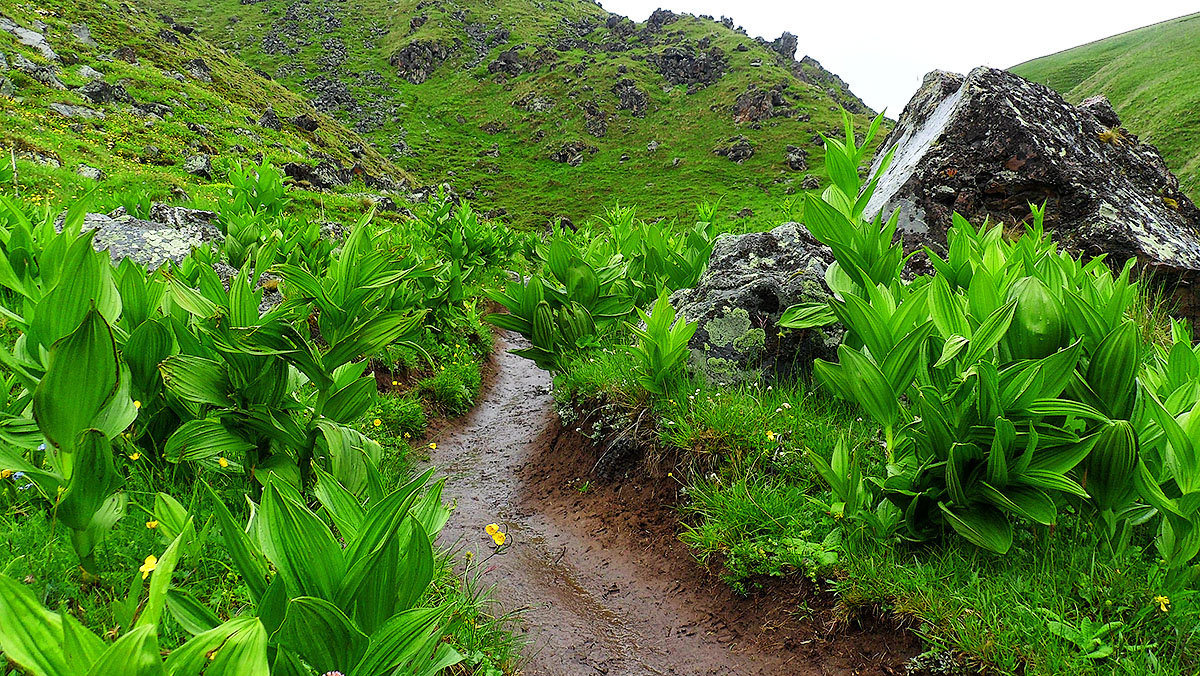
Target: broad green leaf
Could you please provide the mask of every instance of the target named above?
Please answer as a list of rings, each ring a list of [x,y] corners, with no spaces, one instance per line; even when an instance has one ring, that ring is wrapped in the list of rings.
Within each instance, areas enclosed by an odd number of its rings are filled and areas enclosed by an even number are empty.
[[[107,649],[87,672],[87,676],[109,676],[113,674],[121,674],[125,676],[159,676],[165,673],[158,643],[156,626],[151,624],[135,628],[124,635]]]
[[[184,590],[173,588],[168,590],[166,600],[167,609],[178,624],[193,637],[210,630],[220,625],[220,620],[215,613]]]
[[[168,439],[163,448],[163,457],[170,462],[199,461],[216,461],[220,458],[226,458],[228,462],[239,458],[256,446],[225,426],[220,419],[205,418],[188,421],[179,427]]]
[[[980,547],[999,554],[1005,554],[1011,546],[1013,533],[1011,524],[1001,511],[993,507],[985,505],[977,505],[964,509],[952,509],[943,503],[939,503],[939,507],[953,528],[967,540]]]
[[[77,328],[50,349],[48,369],[34,393],[33,416],[48,440],[57,447],[69,450],[78,434],[93,425],[93,421],[118,392],[120,372],[115,342],[108,325],[98,311],[91,309]]]
[[[274,482],[267,482],[257,523],[259,543],[264,554],[285,578],[293,596],[313,596],[332,600],[346,571],[341,549],[324,523],[301,503],[285,495]]]
[[[275,640],[283,646],[299,655],[318,672],[323,673],[344,670],[349,673],[353,673],[347,665],[356,665],[367,649],[368,639],[340,609],[324,599],[308,597],[299,597],[291,600],[288,605],[283,623],[275,634]]]

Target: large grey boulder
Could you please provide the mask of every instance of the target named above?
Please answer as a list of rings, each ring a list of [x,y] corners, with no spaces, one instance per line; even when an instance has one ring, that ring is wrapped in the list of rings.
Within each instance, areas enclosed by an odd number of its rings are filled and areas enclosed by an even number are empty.
[[[149,219],[145,220],[129,216],[122,207],[108,214],[89,213],[85,216],[83,230],[97,230],[94,245],[97,250],[107,250],[115,263],[128,257],[154,270],[168,261],[180,262],[195,248],[222,237],[217,227],[216,213],[158,204],[153,204]]]
[[[1099,98],[1074,107],[1051,89],[1002,70],[978,67],[965,77],[941,71],[930,73],[904,110],[886,145],[897,151],[866,211],[870,215],[900,210],[900,234],[908,250],[923,244],[941,252],[946,246],[946,232],[956,211],[977,224],[986,218],[1009,225],[1022,225],[1030,216],[1029,204],[1047,204],[1045,226],[1072,252],[1090,257],[1105,254],[1116,267],[1132,257],[1176,293],[1182,315],[1195,318],[1198,310],[1193,288],[1200,277],[1200,212],[1184,194],[1156,149],[1122,128],[1112,107]]]
[[[9,33],[21,44],[37,49],[45,59],[56,62],[60,60],[47,41],[43,33],[21,26],[5,15],[0,14],[0,30]]]
[[[712,383],[729,385],[796,373],[807,373],[814,358],[832,358],[842,335],[837,326],[826,330],[781,331],[777,323],[785,310],[796,303],[829,300],[830,294],[824,280],[827,267],[834,260],[831,250],[816,241],[802,224],[787,223],[767,232],[719,237],[707,269],[695,288],[678,291],[671,297],[672,305],[691,321],[698,321],[698,328],[689,344],[691,368]]]

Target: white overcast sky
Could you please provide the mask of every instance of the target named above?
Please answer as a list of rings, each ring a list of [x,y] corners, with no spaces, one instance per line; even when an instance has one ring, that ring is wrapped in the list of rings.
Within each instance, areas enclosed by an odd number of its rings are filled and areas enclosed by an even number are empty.
[[[886,107],[890,118],[897,116],[927,71],[938,69],[965,72],[978,65],[1006,68],[1037,57],[1153,23],[1200,11],[1198,0],[1138,0],[1118,3],[1114,0],[832,0],[742,0],[735,2],[716,0],[600,0],[605,9],[643,22],[656,7],[700,15],[729,16],[750,34],[772,40],[787,30],[799,36],[798,59],[807,53],[849,83],[852,90],[876,111]]]

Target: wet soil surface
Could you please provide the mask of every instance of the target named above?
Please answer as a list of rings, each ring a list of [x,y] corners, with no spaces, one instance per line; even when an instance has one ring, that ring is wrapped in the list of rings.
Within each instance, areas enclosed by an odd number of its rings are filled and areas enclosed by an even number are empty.
[[[494,585],[501,612],[517,611],[529,644],[524,676],[660,675],[719,676],[871,674],[904,674],[902,663],[920,650],[912,635],[875,621],[834,630],[828,619],[828,597],[813,595],[805,582],[775,583],[751,598],[740,597],[694,561],[677,537],[676,483],[647,477],[608,482],[591,476],[596,454],[574,430],[561,430],[549,391],[550,377],[527,360],[507,353],[520,338],[502,338],[479,405],[463,422],[439,431],[431,460],[448,478],[445,496],[457,501],[457,508],[440,541],[486,556],[493,550],[484,525],[499,522],[509,534],[505,549],[482,564],[484,585]],[[817,609],[805,619],[795,613],[801,606]]]

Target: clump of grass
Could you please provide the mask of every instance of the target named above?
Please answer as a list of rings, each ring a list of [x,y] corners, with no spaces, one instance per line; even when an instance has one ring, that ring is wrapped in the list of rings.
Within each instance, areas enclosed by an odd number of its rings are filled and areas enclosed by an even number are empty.
[[[420,381],[415,389],[418,394],[429,401],[436,409],[447,415],[456,417],[468,413],[480,390],[482,381],[480,366],[472,361],[456,361],[442,366],[431,376]]]

